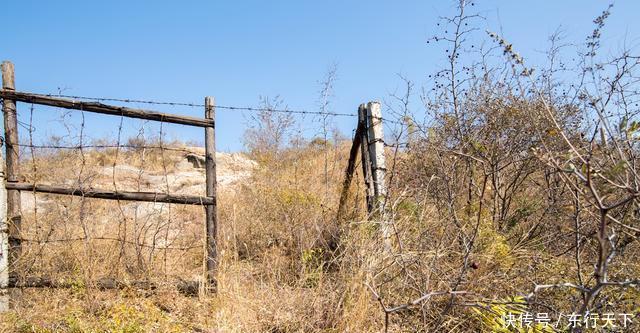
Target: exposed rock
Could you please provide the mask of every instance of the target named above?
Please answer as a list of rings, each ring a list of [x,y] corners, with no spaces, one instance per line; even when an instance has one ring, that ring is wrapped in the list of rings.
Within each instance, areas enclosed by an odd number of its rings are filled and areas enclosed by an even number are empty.
[[[188,162],[192,164],[194,168],[198,168],[201,169],[205,168],[205,157],[201,155],[199,155],[192,153],[190,153],[185,156]]]
[[[168,163],[173,163],[174,168],[166,174],[159,172],[152,172],[127,164],[123,164],[85,169],[83,173],[87,181],[81,186],[88,188],[98,188],[114,190],[114,182],[117,190],[124,191],[168,192],[174,194],[205,195],[204,149],[199,147],[186,147],[189,152],[185,155],[177,154],[167,156]],[[218,191],[232,191],[236,185],[249,178],[257,165],[255,161],[251,160],[241,153],[225,153],[217,152],[216,157]],[[53,202],[47,195],[39,194],[34,197],[33,192],[21,192],[22,202],[22,210],[27,213],[33,211],[36,206],[38,211],[45,212],[50,209]],[[125,206],[128,213],[144,218],[165,214],[162,204],[146,203],[136,203]],[[69,179],[66,185],[77,186],[77,179]]]
[[[28,213],[33,212],[37,206],[38,212],[46,212],[48,209],[48,205],[52,202],[45,198],[44,198],[42,194],[36,194],[35,196],[33,192],[25,191],[21,191],[21,209],[23,213]]]

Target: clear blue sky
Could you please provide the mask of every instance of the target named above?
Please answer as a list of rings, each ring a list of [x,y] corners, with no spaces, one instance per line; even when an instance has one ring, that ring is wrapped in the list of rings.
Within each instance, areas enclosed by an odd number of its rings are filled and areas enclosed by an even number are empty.
[[[257,106],[259,96],[281,96],[290,108],[318,110],[319,83],[332,63],[338,64],[337,78],[331,110],[335,112],[355,112],[358,104],[370,100],[382,100],[401,85],[396,74],[401,73],[415,82],[417,87],[430,85],[426,77],[443,63],[443,54],[438,48],[424,42],[437,31],[438,16],[452,14],[453,1],[343,1],[119,1],[20,1],[5,1],[2,7],[3,26],[0,58],[14,62],[18,90],[55,94],[60,86],[64,94],[194,102],[201,103],[205,95],[215,96],[220,105]],[[606,6],[607,2],[582,0],[564,1],[517,1],[479,0],[473,8],[488,18],[480,28],[503,32],[525,58],[535,62],[547,45],[547,37],[561,25],[569,41],[582,42],[594,27],[591,22]],[[634,44],[640,33],[640,1],[617,1],[603,36],[613,49],[620,46],[626,37],[627,43]],[[242,136],[247,118],[238,112],[219,110],[217,117],[217,144],[219,150],[232,151],[242,149]],[[61,116],[59,111],[37,107],[34,115],[37,141],[62,130],[61,124],[50,121]],[[86,115],[87,132],[96,138],[115,134],[118,120],[101,115]],[[173,126],[167,129],[172,137],[188,140],[202,141],[201,129]],[[155,108],[162,111],[201,116],[203,111],[196,108]],[[354,126],[355,118],[336,118],[337,125],[347,135]],[[133,121],[126,124],[127,135],[134,134],[141,123]],[[28,121],[28,106],[20,103],[21,120]]]

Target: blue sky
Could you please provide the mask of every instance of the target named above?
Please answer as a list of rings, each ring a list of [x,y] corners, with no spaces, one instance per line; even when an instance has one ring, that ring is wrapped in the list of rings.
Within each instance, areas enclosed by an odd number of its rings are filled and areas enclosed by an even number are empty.
[[[451,1],[337,1],[77,1],[46,1],[12,0],[3,4],[3,28],[0,58],[15,62],[17,90],[54,94],[63,87],[63,94],[192,102],[201,103],[206,95],[214,96],[220,105],[257,106],[260,96],[281,96],[290,108],[317,110],[321,80],[332,63],[337,65],[337,76],[330,108],[334,112],[355,112],[358,104],[371,100],[383,100],[400,87],[399,73],[414,81],[417,87],[429,87],[427,76],[443,64],[444,55],[438,47],[426,43],[427,38],[439,32],[438,16],[450,15],[455,7]],[[603,1],[479,1],[472,8],[487,18],[479,28],[500,31],[530,63],[538,61],[547,45],[547,37],[560,26],[568,41],[581,42],[593,29],[592,21],[608,4]],[[612,52],[626,44],[634,46],[640,31],[640,2],[629,0],[616,3],[604,32],[607,48]],[[236,111],[217,110],[217,145],[219,150],[233,151],[242,149],[242,133],[246,127],[247,117]],[[41,141],[64,130],[58,121],[61,111],[36,106],[34,113],[35,139]],[[86,115],[86,132],[93,137],[115,136],[119,120],[108,116]],[[202,129],[177,126],[164,127],[169,137],[202,142]],[[161,111],[198,116],[204,115],[202,109],[179,107],[156,107]],[[355,125],[354,118],[335,118],[336,126],[348,135]],[[125,136],[135,135],[142,123],[128,120],[125,124]],[[29,106],[20,103],[19,110],[21,121],[29,121]],[[311,132],[320,125],[307,119],[304,124]],[[417,102],[412,108],[419,110]]]

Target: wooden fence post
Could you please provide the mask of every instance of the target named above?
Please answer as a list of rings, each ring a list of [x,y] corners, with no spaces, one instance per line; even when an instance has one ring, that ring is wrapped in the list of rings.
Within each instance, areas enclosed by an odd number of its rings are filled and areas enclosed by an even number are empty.
[[[6,182],[17,182],[19,171],[19,153],[18,138],[17,111],[15,101],[10,99],[4,99],[3,106],[6,154],[5,156],[6,162]],[[21,205],[20,192],[15,190],[7,190],[7,221],[9,229],[9,267],[12,272],[15,268],[14,264],[18,260],[21,250],[20,232],[21,228]],[[2,89],[11,91],[15,90],[15,86],[14,65],[8,61],[4,61],[1,66],[2,78]]]
[[[215,122],[214,125],[205,128],[205,163],[206,185],[206,196],[212,199],[214,203],[205,206],[206,218],[206,282],[209,289],[213,291],[217,290],[217,281],[216,277],[218,262],[217,239],[217,219],[216,188],[217,184],[216,177],[215,137]],[[211,120],[215,120],[215,102],[213,97],[205,97],[205,118]]]
[[[5,312],[9,310],[9,268],[9,238],[7,218],[7,192],[5,185],[4,159],[2,157],[2,151],[0,148],[0,228],[0,313]]]
[[[380,102],[369,102],[366,107],[368,126],[368,131],[369,143],[368,149],[370,157],[373,183],[374,201],[374,209],[381,224],[381,230],[385,251],[391,251],[391,238],[392,230],[386,213],[387,189],[385,180],[386,172],[386,168],[383,126]]]
[[[366,105],[365,104],[361,104],[358,110],[359,126],[363,126],[361,141],[361,161],[366,194],[366,201],[368,214],[371,215],[374,210],[374,201],[375,196],[374,191],[374,185],[372,176],[371,161],[371,157],[368,149],[370,142],[368,132],[369,134]]]
[[[338,208],[337,221],[340,222],[344,214],[345,207],[349,196],[349,190],[353,177],[355,171],[357,155],[359,149],[361,149],[363,133],[365,132],[363,123],[359,121],[355,132],[350,151],[348,163],[347,167],[345,171],[345,177],[344,181]]]

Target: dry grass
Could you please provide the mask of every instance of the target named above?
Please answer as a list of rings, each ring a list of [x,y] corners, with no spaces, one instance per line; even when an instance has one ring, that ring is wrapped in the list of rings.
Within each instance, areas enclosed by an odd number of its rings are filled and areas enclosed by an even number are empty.
[[[392,209],[397,235],[394,257],[382,256],[377,225],[365,221],[361,183],[353,185],[347,220],[338,225],[335,214],[349,145],[338,146],[310,144],[259,155],[260,163],[253,176],[232,189],[222,191],[219,201],[221,257],[218,294],[206,297],[187,297],[174,290],[177,279],[194,280],[202,274],[202,207],[163,206],[143,217],[136,205],[42,195],[49,202],[37,213],[24,213],[25,238],[42,239],[79,238],[75,242],[27,243],[19,271],[26,275],[44,275],[73,281],[74,287],[66,290],[25,289],[14,309],[0,318],[2,331],[13,332],[382,332],[385,318],[378,302],[365,284],[374,284],[387,307],[401,304],[420,297],[425,291],[448,290],[456,280],[469,297],[455,301],[478,304],[490,300],[507,300],[531,290],[532,281],[559,282],[576,275],[572,255],[556,255],[567,247],[555,241],[570,231],[570,212],[546,218],[539,209],[507,230],[496,229],[487,206],[462,206],[459,217],[473,222],[480,216],[476,245],[468,260],[474,267],[459,275],[465,256],[460,240],[461,229],[470,235],[475,223],[456,228],[436,199],[421,192],[424,187],[414,186],[415,194],[399,190],[429,174],[436,156],[400,154],[397,164],[397,182],[392,188]],[[440,323],[442,332],[490,331],[470,306],[450,306],[450,297],[436,297],[416,307],[390,315],[390,332],[413,332]],[[76,153],[57,153],[38,157],[38,182],[78,178],[78,171],[66,167],[82,158]],[[181,153],[150,157],[157,152],[148,152],[143,163],[138,149],[119,153],[124,164],[147,167],[159,174],[180,170]],[[110,177],[95,171],[114,162],[113,151],[86,153],[87,168],[82,173],[92,185],[109,185]],[[91,282],[104,277],[153,281],[159,287],[151,292],[132,288],[119,291],[101,291],[91,286]],[[535,175],[515,201],[514,211],[528,207],[544,194],[533,185],[539,180]],[[630,291],[604,293],[616,302],[616,311],[635,311],[638,293]],[[568,290],[551,291],[555,306],[566,309],[577,296]],[[640,273],[640,263],[630,260],[612,274],[630,275]],[[134,174],[117,180],[135,190],[139,184]],[[522,242],[522,235],[541,220],[540,232]],[[637,242],[626,247],[625,258],[632,258],[640,252]],[[324,172],[324,148],[331,160],[326,184]],[[98,240],[98,236],[109,236],[117,240]],[[161,249],[166,245],[185,249]]]
[[[346,147],[329,148],[337,161],[329,170],[331,183],[324,184],[322,147],[312,145],[304,149],[284,151],[265,159],[251,178],[232,190],[222,190],[219,200],[221,259],[219,278],[219,293],[213,297],[195,298],[181,295],[173,287],[176,281],[198,279],[202,272],[202,252],[203,212],[201,207],[123,203],[37,194],[37,211],[23,212],[23,238],[41,242],[27,242],[17,272],[25,276],[46,276],[73,284],[71,290],[25,289],[12,311],[2,317],[2,330],[25,332],[316,332],[359,331],[375,323],[374,311],[376,306],[351,268],[344,266],[332,241],[339,228],[335,223],[335,212],[345,159]],[[31,160],[22,166],[27,179],[43,183],[60,183],[109,188],[113,183],[111,168],[117,156],[117,166],[141,167],[152,174],[173,173],[182,159],[182,153],[149,151],[134,149],[117,151],[109,149],[100,151],[70,152],[66,151],[37,155],[35,169]],[[133,288],[121,291],[103,291],[92,287],[92,282],[106,277],[128,281],[149,280],[159,285],[156,291],[143,291]],[[119,189],[157,189],[158,184],[142,184],[133,172],[116,168],[116,180]],[[68,165],[84,165],[82,171]],[[173,249],[162,249],[166,244]]]

